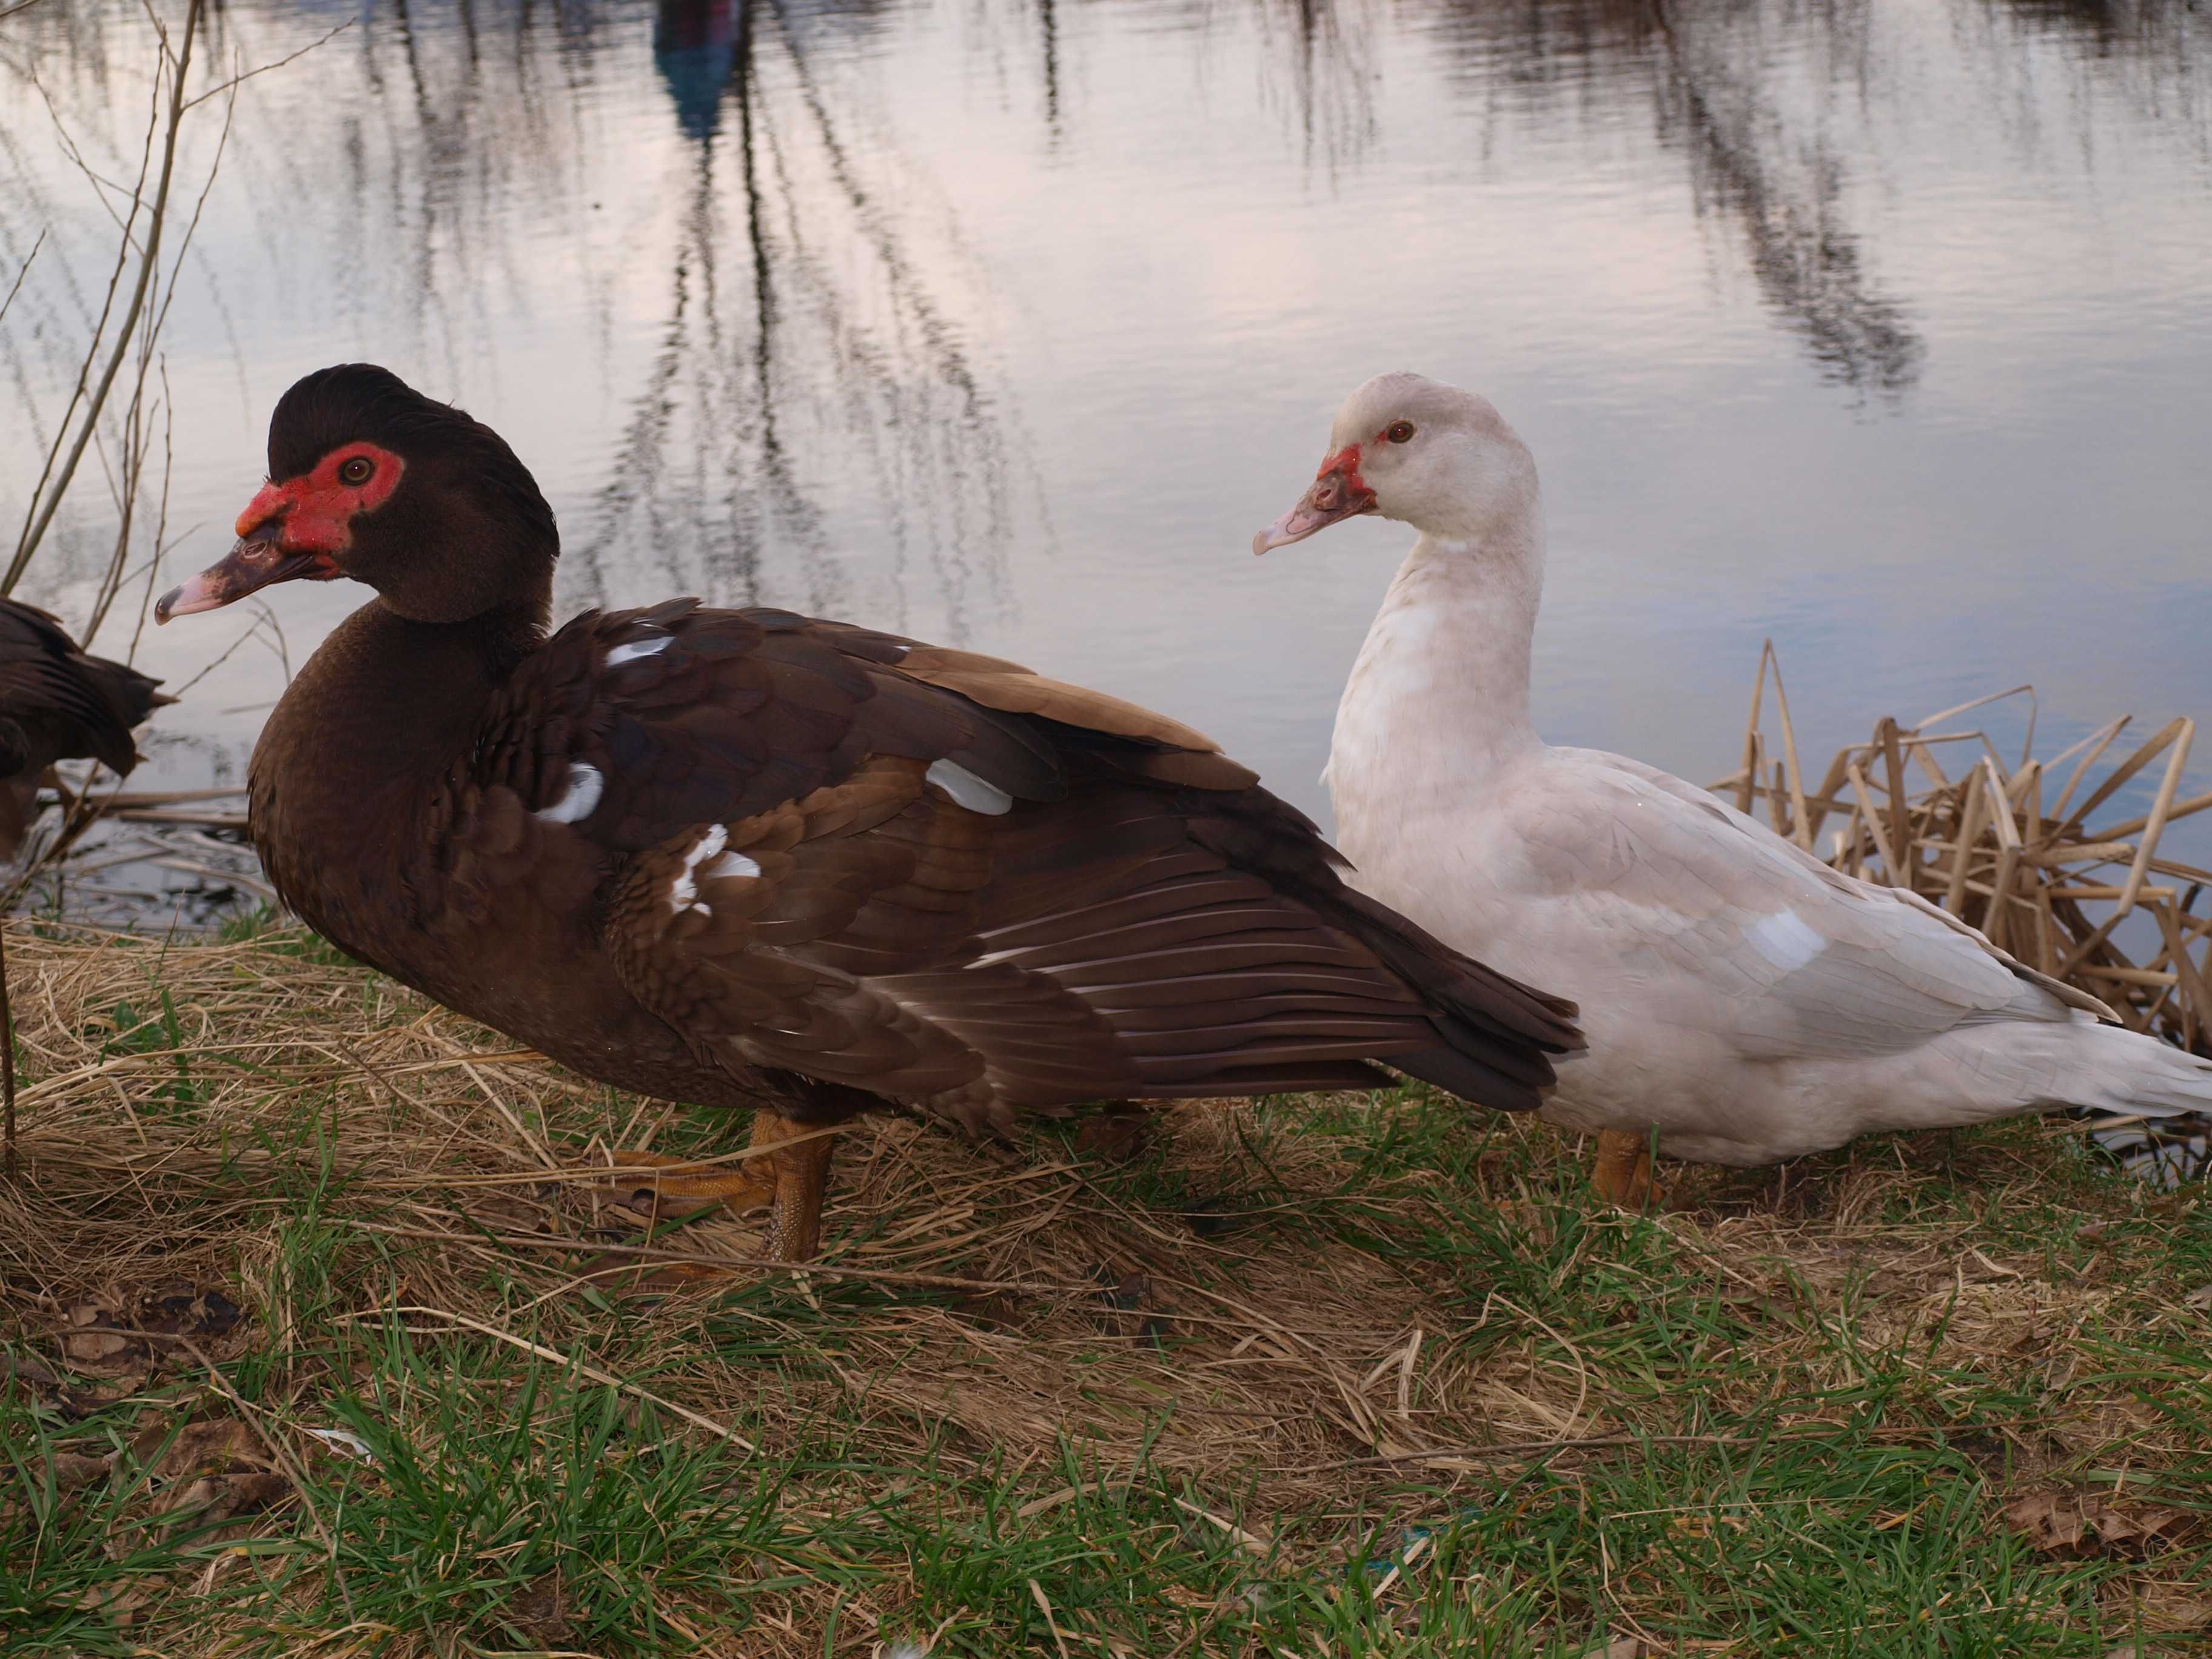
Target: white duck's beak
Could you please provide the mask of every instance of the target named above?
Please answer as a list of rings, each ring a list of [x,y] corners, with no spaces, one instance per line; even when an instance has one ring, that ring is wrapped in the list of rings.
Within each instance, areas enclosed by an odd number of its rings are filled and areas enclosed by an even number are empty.
[[[1289,511],[1255,535],[1251,548],[1255,556],[1303,540],[1340,520],[1376,511],[1376,493],[1366,485],[1359,472],[1360,447],[1355,443],[1324,459],[1314,483]]]

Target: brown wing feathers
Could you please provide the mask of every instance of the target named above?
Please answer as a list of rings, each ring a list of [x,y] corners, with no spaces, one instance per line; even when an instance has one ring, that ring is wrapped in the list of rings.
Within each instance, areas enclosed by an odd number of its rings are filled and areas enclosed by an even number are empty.
[[[159,682],[117,662],[84,654],[52,615],[14,600],[0,600],[0,719],[15,727],[24,751],[16,764],[40,771],[58,758],[94,757],[118,774],[129,772],[138,760],[131,732],[156,706],[172,701],[156,694]]]
[[[52,615],[12,600],[0,600],[0,857],[14,857],[27,830],[40,780],[55,760],[93,757],[119,775],[130,773],[138,760],[131,732],[156,706],[173,701],[156,694],[157,681],[118,663],[83,654]]]
[[[581,763],[600,775],[605,797],[575,828],[629,857],[605,931],[623,980],[701,1053],[850,1086],[1003,1128],[1012,1113],[1115,1096],[1170,1097],[1370,1085],[1379,1057],[1496,1107],[1534,1106],[1554,1053],[1577,1042],[1568,1008],[1482,969],[1345,888],[1314,828],[1195,732],[1116,699],[1046,680],[1010,664],[775,611],[712,612],[682,605],[578,620],[532,664],[526,701],[558,705],[567,753],[491,740],[483,751],[542,814]]]

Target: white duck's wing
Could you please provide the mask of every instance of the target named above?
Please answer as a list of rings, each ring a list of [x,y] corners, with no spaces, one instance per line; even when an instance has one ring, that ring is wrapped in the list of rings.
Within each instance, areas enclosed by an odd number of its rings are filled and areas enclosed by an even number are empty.
[[[1525,873],[1589,927],[1618,942],[1618,971],[1664,999],[1666,1017],[1721,1036],[1747,1059],[1865,1058],[1903,1053],[1960,1024],[1998,1020],[2067,1021],[2077,1007],[2104,1013],[2100,1005],[2027,969],[1993,949],[1981,935],[1911,894],[1848,878],[1705,793],[1655,769],[1596,751],[1554,750],[1542,782],[1522,799]],[[1587,1000],[1602,1001],[1604,988],[1592,987]]]

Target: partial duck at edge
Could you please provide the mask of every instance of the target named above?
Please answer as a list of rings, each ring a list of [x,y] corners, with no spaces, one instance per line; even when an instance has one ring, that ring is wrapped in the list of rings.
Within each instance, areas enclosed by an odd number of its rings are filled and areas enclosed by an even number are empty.
[[[159,682],[120,662],[85,653],[50,613],[12,599],[0,599],[0,860],[15,857],[34,816],[36,793],[48,769],[60,759],[95,758],[119,776],[130,774],[139,759],[132,733],[156,708],[174,701],[158,693]]]
[[[12,599],[0,599],[0,860],[15,860],[35,818],[38,790],[50,769],[61,759],[94,758],[120,776],[129,775],[139,760],[132,732],[157,708],[175,700],[158,694],[159,681],[118,662],[84,653],[52,614]],[[0,1167],[14,1175],[16,1134],[12,1020],[0,977]]]
[[[1589,1046],[1562,1064],[1545,1120],[1600,1135],[1599,1188],[1616,1202],[1642,1203],[1653,1194],[1647,1147],[1687,1160],[1750,1166],[1836,1146],[1861,1133],[1954,1126],[2075,1105],[2158,1116],[2212,1108],[2212,1065],[2118,1024],[2101,1002],[2024,966],[1917,895],[1845,877],[1704,790],[1627,757],[1545,744],[1529,715],[1531,652],[1546,549],[1536,467],[1528,449],[1486,399],[1413,374],[1386,374],[1361,385],[1342,405],[1316,481],[1291,510],[1255,538],[1255,554],[1295,543],[1346,518],[1376,513],[1418,532],[1361,648],[1339,707],[1327,777],[1353,884],[1499,969],[1578,1000]]]
[[[769,1253],[796,1261],[815,1251],[832,1127],[873,1107],[915,1109],[981,1133],[1079,1103],[1370,1086],[1378,1059],[1487,1106],[1534,1108],[1576,1034],[1571,1006],[1493,974],[1346,886],[1317,830],[1200,734],[1170,719],[998,659],[772,609],[714,610],[690,599],[580,617],[547,635],[558,532],[532,477],[492,430],[372,366],[344,365],[306,376],[271,416],[268,482],[240,518],[232,555],[161,600],[162,617],[215,608],[276,581],[354,578],[375,592],[318,650],[268,720],[250,767],[252,834],[279,894],[319,932],[394,977],[600,1081],[672,1101],[752,1109],[764,1176],[735,1178],[721,1197],[770,1207]]]

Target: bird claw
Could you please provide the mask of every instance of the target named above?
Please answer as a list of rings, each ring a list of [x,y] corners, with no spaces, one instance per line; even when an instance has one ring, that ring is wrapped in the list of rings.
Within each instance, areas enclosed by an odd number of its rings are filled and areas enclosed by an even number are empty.
[[[653,1220],[688,1219],[721,1206],[734,1214],[772,1205],[776,1194],[774,1175],[756,1173],[749,1161],[729,1164],[705,1164],[689,1159],[638,1150],[622,1150],[611,1154],[616,1172],[607,1180],[621,1205]]]

